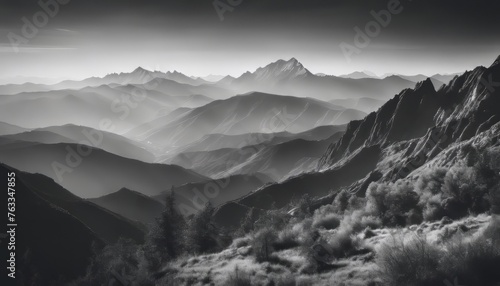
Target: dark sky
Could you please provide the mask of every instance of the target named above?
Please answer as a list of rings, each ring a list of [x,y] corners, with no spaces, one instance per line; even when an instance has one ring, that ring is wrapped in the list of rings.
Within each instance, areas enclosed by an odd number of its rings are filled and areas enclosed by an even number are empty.
[[[393,0],[340,1],[334,0],[218,0],[222,3],[242,3],[224,13],[224,21],[220,19],[212,1],[176,0],[172,1],[132,0],[70,0],[67,4],[59,5],[59,11],[29,39],[19,45],[17,53],[13,51],[8,34],[22,36],[23,16],[31,21],[43,11],[37,1],[19,0],[1,0],[0,9],[0,77],[17,76],[66,77],[77,78],[131,70],[138,66],[166,71],[174,69],[191,75],[224,74],[238,75],[278,59],[295,57],[314,73],[341,74],[359,70],[369,70],[379,74],[392,73],[416,74],[451,73],[491,63],[500,53],[500,1],[401,0],[399,14],[393,14],[387,26],[371,37],[369,45],[361,48],[347,60],[340,46],[342,42],[354,46],[355,26],[362,30],[374,19],[370,12],[385,10]],[[41,0],[50,3],[57,0]]]

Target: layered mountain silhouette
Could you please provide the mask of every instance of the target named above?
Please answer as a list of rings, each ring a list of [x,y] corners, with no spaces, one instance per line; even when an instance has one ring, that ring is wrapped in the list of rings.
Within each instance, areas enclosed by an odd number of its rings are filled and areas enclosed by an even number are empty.
[[[454,144],[468,140],[494,141],[493,133],[497,130],[500,119],[500,57],[489,67],[480,67],[456,77],[448,84],[436,91],[430,78],[418,83],[414,89],[405,89],[386,103],[377,111],[369,114],[364,119],[349,123],[346,131],[340,140],[330,146],[320,161],[317,171],[299,175],[282,182],[263,187],[243,198],[219,207],[219,214],[225,214],[229,211],[244,215],[249,208],[265,209],[283,206],[295,198],[307,193],[314,196],[327,196],[330,190],[338,190],[342,188],[349,188],[351,192],[363,194],[371,182],[381,180],[393,180],[404,177],[430,161],[439,162],[444,168],[455,153],[446,152],[449,148],[454,148]],[[217,215],[218,222],[228,225],[239,221],[237,217],[226,218],[222,215]]]
[[[268,133],[252,133],[236,135],[227,135],[215,133],[206,135],[192,143],[180,147],[170,154],[160,156],[159,161],[162,162],[168,162],[174,157],[183,153],[213,151],[221,149],[240,149],[249,146],[262,144],[267,145],[274,145],[298,139],[313,141],[322,140],[326,139],[336,134],[342,133],[345,129],[347,125],[324,125],[299,133],[282,132]]]
[[[355,79],[370,78],[379,78],[377,75],[369,71],[358,71],[343,75],[342,75],[339,77]]]
[[[328,138],[314,141],[299,139],[276,137],[264,143],[237,148],[225,148],[209,151],[184,152],[165,162],[191,169],[203,175],[214,178],[218,178],[236,174],[245,174],[262,173],[277,181],[281,180],[285,177],[315,169],[318,160],[324,153],[329,145],[337,140],[342,136],[342,132],[337,132]]]
[[[110,153],[124,157],[151,163],[155,161],[154,155],[147,151],[141,143],[133,141],[125,137],[110,132],[68,124],[63,126],[54,126],[42,128],[10,135],[3,136],[2,138],[14,141],[21,141],[37,143],[52,144],[65,143],[76,144],[80,144],[101,149]]]
[[[195,214],[204,209],[208,202],[213,206],[216,207],[245,196],[257,189],[274,181],[263,174],[256,173],[251,175],[234,175],[212,180],[209,180],[197,183],[191,183],[187,184],[167,190],[153,197],[155,199],[160,202],[164,202],[167,194],[173,194],[178,208],[179,212],[186,216]]]
[[[46,285],[57,279],[72,279],[84,273],[94,245],[98,248],[124,237],[139,242],[144,240],[145,227],[162,213],[165,196],[171,192],[175,197],[178,210],[185,216],[200,212],[208,202],[216,208],[215,222],[232,230],[240,225],[251,209],[258,216],[271,209],[289,206],[307,194],[314,198],[314,204],[331,204],[337,193],[343,189],[352,195],[364,196],[372,182],[394,182],[400,179],[417,177],[431,168],[448,168],[460,160],[476,156],[470,146],[498,150],[500,142],[500,56],[490,67],[479,67],[456,76],[410,77],[395,75],[380,79],[369,78],[355,79],[313,74],[295,59],[278,61],[237,78],[226,77],[214,84],[177,73],[160,73],[139,69],[131,73],[109,75],[105,78],[89,80],[85,83],[65,82],[59,90],[28,92],[2,96],[0,102],[0,160],[2,173],[15,171],[18,179],[17,194],[20,205],[18,211],[20,253],[25,261],[19,268],[26,278],[25,284]],[[81,145],[86,133],[96,134],[98,127],[94,119],[114,115],[108,105],[123,94],[132,95],[134,90],[147,91],[144,102],[120,123],[116,132],[102,131],[102,144],[90,148]],[[156,80],[143,77],[165,77],[154,86]],[[0,90],[13,90],[20,87],[2,86]],[[60,270],[67,274],[66,278],[57,277]],[[76,89],[69,89],[70,85],[82,84]],[[232,96],[243,91],[250,93]]]
[[[23,132],[30,130],[19,126],[14,125],[3,122],[0,122],[0,136],[4,135],[8,135],[15,134]]]
[[[214,101],[204,106],[189,111],[162,125],[152,124],[153,128],[143,133],[144,140],[154,145],[171,147],[181,146],[203,138],[206,134],[217,133],[228,135],[234,135],[259,132],[270,133],[286,131],[291,132],[303,132],[318,126],[327,125],[340,125],[364,116],[362,112],[351,109],[346,109],[314,99],[278,95],[262,93],[251,93],[232,97],[228,99]]]
[[[141,193],[124,188],[123,188],[118,191],[101,197],[89,199],[87,200],[133,221],[138,221],[146,225],[146,224],[153,223],[161,214],[165,206],[156,200],[142,194]]]
[[[383,100],[375,99],[371,98],[364,97],[360,98],[355,98],[337,99],[329,101],[331,103],[347,108],[354,109],[362,111],[366,113],[370,113],[377,110],[379,108],[387,101]]]
[[[146,163],[141,161],[126,158],[95,148],[82,148],[81,145],[64,143],[54,144],[47,144],[19,141],[14,141],[7,139],[0,139],[0,161],[25,171],[35,173],[41,173],[51,178],[80,197],[88,198],[106,195],[124,187],[137,190],[146,195],[154,195],[173,186],[178,186],[186,183],[203,181],[208,178],[178,166]]]
[[[155,79],[162,80],[169,80],[184,84],[195,85],[207,84],[208,82],[202,79],[194,79],[176,71],[170,72],[150,71],[140,67],[131,72],[115,73],[109,74],[103,77],[92,77],[80,81],[76,80],[67,80],[51,85],[27,83],[21,84],[11,84],[0,86],[0,94],[15,94],[23,92],[34,92],[69,89],[75,90],[87,87],[95,87],[103,85],[108,85],[115,84],[122,85],[145,84]]]
[[[152,120],[161,115],[181,107],[196,107],[206,104],[213,100],[197,92],[192,94],[188,91],[182,95],[169,95],[153,89],[148,89],[144,86],[123,85],[112,87],[107,84],[95,87],[87,87],[77,90],[65,89],[61,90],[38,92],[25,92],[13,95],[5,95],[0,98],[0,121],[28,128],[40,128],[68,124],[80,125],[98,129],[109,128],[112,132],[120,133]],[[172,82],[176,85],[182,85],[176,82]]]

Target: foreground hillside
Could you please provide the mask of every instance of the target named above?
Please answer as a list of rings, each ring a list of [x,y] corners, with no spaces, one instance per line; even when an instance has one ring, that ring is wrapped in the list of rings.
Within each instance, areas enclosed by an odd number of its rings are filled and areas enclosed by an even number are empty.
[[[500,217],[493,218],[489,216],[482,215],[452,222],[440,221],[401,228],[367,229],[351,236],[338,237],[341,230],[320,229],[321,235],[337,244],[331,247],[318,245],[317,248],[325,251],[325,257],[329,257],[328,249],[336,253],[349,252],[346,257],[334,257],[334,262],[327,265],[318,273],[311,269],[310,258],[306,255],[315,255],[314,250],[298,246],[274,251],[271,261],[257,262],[254,256],[253,242],[256,237],[248,236],[239,239],[222,252],[181,259],[170,265],[164,270],[175,274],[174,283],[178,285],[234,285],[379,285],[386,285],[381,275],[387,259],[397,259],[398,254],[414,255],[415,263],[424,262],[438,262],[436,255],[454,245],[447,245],[444,241],[455,233],[457,248],[461,246],[466,249],[469,242],[486,244],[482,245],[473,244],[474,247],[487,247],[489,242],[475,242],[488,233],[500,230]],[[412,278],[408,277],[407,284],[395,284],[399,285],[447,285],[442,281],[449,281],[451,286],[457,280],[462,285],[494,285],[492,284],[462,284],[465,280],[453,275],[448,277],[444,276],[434,284],[412,284]],[[401,249],[391,249],[392,243],[401,244],[405,243],[409,248],[406,253],[389,253],[389,251],[405,251]],[[279,239],[291,238],[295,231],[290,229],[288,234],[280,234]],[[496,241],[496,256],[500,254],[500,241],[497,236]],[[351,243],[358,249],[341,249]],[[172,277],[166,277],[159,283],[169,283]],[[485,253],[473,253],[469,259],[474,259],[473,255],[480,255]],[[404,265],[400,265],[401,269],[390,269],[390,271],[403,270]],[[471,260],[466,267],[474,266]],[[437,264],[429,264],[428,268],[437,266]],[[429,260],[425,261],[425,255],[429,255]],[[489,266],[490,272],[495,266]],[[426,238],[418,234],[424,233]],[[444,259],[453,259],[451,256]],[[304,226],[300,225],[296,229]],[[497,256],[496,261],[500,261]]]

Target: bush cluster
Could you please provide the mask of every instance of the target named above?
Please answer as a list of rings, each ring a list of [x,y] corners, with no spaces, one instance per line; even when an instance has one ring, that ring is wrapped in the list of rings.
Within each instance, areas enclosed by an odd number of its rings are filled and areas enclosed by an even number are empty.
[[[399,285],[419,286],[430,285],[444,285],[444,281],[449,281],[451,285],[456,281],[458,285],[473,285],[494,286],[500,284],[500,272],[497,267],[500,263],[500,220],[492,220],[488,229],[480,236],[471,240],[462,237],[458,237],[442,246],[433,245],[425,237],[417,236],[407,240],[403,237],[396,237],[378,251],[376,261],[384,280],[384,285],[394,286]]]

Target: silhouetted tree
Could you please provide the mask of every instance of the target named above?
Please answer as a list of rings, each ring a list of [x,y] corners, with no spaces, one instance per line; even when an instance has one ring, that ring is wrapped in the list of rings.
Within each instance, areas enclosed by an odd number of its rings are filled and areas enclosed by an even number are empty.
[[[174,258],[183,253],[184,249],[183,237],[186,227],[186,222],[181,214],[177,211],[175,199],[174,189],[172,188],[170,193],[165,198],[165,208],[161,215],[153,226],[148,236],[148,241],[146,247],[149,251],[158,252],[162,261],[168,258]]]
[[[219,245],[217,240],[221,237],[220,231],[217,227],[213,221],[214,208],[209,202],[202,211],[196,214],[188,221],[186,233],[186,250],[192,253],[204,253],[211,252],[217,249]]]

